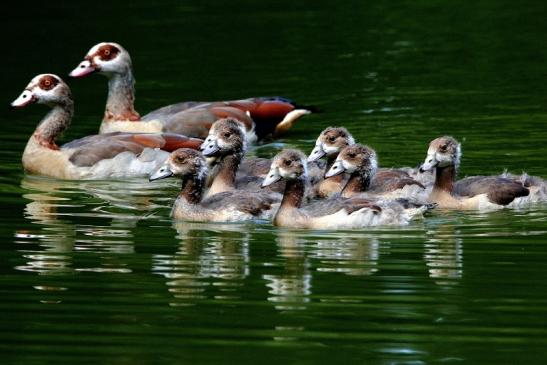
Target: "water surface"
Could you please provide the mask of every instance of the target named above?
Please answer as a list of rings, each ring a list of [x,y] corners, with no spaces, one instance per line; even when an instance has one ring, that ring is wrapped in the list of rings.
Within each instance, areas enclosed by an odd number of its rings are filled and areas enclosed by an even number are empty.
[[[149,183],[144,179],[74,182],[23,175],[19,159],[27,139],[47,108],[35,106],[16,112],[1,111],[0,198],[2,205],[0,235],[0,351],[5,364],[82,363],[128,364],[145,363],[339,363],[358,362],[385,364],[463,363],[476,364],[544,364],[547,360],[547,206],[487,213],[437,212],[406,227],[338,232],[277,229],[267,222],[243,224],[202,224],[172,223],[168,210],[177,191],[177,181]],[[501,173],[504,169],[547,177],[546,82],[547,7],[541,2],[482,1],[478,4],[457,2],[407,1],[354,2],[343,5],[322,0],[299,5],[289,1],[261,2],[244,1],[179,3],[171,0],[155,4],[138,0],[130,4],[78,2],[31,6],[21,2],[4,14],[2,25],[4,82],[0,92],[6,104],[15,98],[34,75],[48,71],[65,76],[95,42],[107,40],[120,42],[131,52],[137,80],[137,109],[142,113],[175,101],[231,99],[257,95],[281,95],[322,108],[325,112],[304,118],[284,139],[256,148],[255,155],[270,156],[286,145],[310,151],[317,134],[328,125],[345,125],[358,140],[377,149],[382,166],[417,165],[424,157],[430,139],[450,133],[462,142],[463,156],[460,175]],[[69,81],[76,100],[76,116],[64,141],[97,132],[106,96],[106,82],[101,76]]]

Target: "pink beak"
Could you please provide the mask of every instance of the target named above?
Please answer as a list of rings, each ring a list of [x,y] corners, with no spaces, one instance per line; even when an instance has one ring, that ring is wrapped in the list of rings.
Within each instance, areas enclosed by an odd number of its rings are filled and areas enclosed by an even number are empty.
[[[13,108],[22,108],[29,104],[36,102],[36,99],[30,90],[24,90],[20,96],[9,105]]]
[[[96,68],[92,66],[90,62],[86,60],[84,60],[73,70],[69,73],[70,78],[71,77],[78,78],[83,77],[97,71],[97,69]]]

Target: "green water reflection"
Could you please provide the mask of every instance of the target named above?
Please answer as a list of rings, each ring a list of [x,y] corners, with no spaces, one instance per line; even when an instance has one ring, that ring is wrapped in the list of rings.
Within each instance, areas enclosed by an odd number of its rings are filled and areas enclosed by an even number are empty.
[[[443,363],[498,364],[544,364],[547,360],[547,210],[544,204],[521,210],[480,213],[437,212],[404,228],[336,232],[300,231],[273,228],[268,222],[241,224],[202,224],[172,223],[168,211],[178,188],[178,182],[149,183],[143,180],[72,182],[22,175],[19,154],[46,108],[36,107],[16,112],[0,111],[2,126],[0,165],[1,216],[0,277],[0,353],[5,364],[82,363],[298,363],[349,363],[410,364]],[[50,72],[66,75],[93,44],[107,39],[122,43],[132,54],[137,82],[137,107],[142,113],[179,100],[225,99],[278,94],[320,107],[325,112],[304,118],[286,138],[254,149],[254,155],[271,156],[285,145],[310,150],[317,135],[327,125],[345,125],[357,139],[377,149],[381,166],[416,165],[424,158],[428,140],[443,134],[454,134],[463,144],[461,175],[524,171],[546,177],[546,72],[547,6],[541,2],[482,1],[478,3],[423,1],[337,2],[236,2],[93,3],[15,4],[4,16],[3,101],[11,101],[34,74]],[[64,140],[97,132],[106,96],[105,79],[98,76],[69,82],[76,100],[76,117]]]

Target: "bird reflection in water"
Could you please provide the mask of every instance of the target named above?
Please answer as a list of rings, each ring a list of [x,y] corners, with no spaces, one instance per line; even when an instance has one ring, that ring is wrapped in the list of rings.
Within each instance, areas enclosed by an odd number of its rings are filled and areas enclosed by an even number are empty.
[[[426,231],[426,239],[424,251],[424,259],[426,263],[430,277],[439,285],[446,286],[455,285],[462,276],[463,270],[463,264],[462,260],[463,254],[463,247],[462,240],[457,233],[455,225],[449,224],[442,224]]]
[[[243,285],[242,280],[249,275],[249,232],[251,228],[244,224],[217,224],[181,222],[173,222],[180,244],[177,252],[172,255],[154,255],[153,262],[153,272],[166,278],[169,292],[177,299],[170,305],[175,306],[195,305],[196,301],[209,299],[220,300],[231,300],[240,298],[237,293],[239,287]]]
[[[310,301],[309,297],[312,286],[311,281],[312,277],[305,253],[305,239],[301,238],[302,232],[287,230],[278,230],[276,240],[279,252],[279,256],[283,259],[283,271],[279,274],[267,274],[262,276],[267,282],[268,291],[269,295],[268,300],[275,303],[275,308],[279,310],[306,310],[306,304]]]
[[[15,230],[15,242],[21,246],[20,251],[24,262],[15,266],[17,270],[34,272],[40,274],[39,279],[34,287],[39,290],[67,290],[64,286],[44,285],[48,276],[57,276],[86,271],[116,273],[128,273],[132,271],[124,260],[125,254],[134,252],[133,229],[139,220],[147,217],[147,212],[142,212],[149,204],[152,208],[150,197],[142,192],[143,181],[70,181],[32,176],[25,176],[22,180],[23,198],[28,200],[24,212],[25,218],[31,223]],[[134,195],[133,190],[141,189],[141,194]],[[58,278],[51,282],[61,282]]]
[[[364,235],[363,232],[344,232],[343,234],[325,235],[310,237],[310,241],[315,241],[316,243],[310,250],[310,258],[318,259],[314,266],[317,266],[317,271],[343,273],[347,275],[360,276],[366,276],[374,274],[378,270],[379,248],[379,241],[377,237]]]

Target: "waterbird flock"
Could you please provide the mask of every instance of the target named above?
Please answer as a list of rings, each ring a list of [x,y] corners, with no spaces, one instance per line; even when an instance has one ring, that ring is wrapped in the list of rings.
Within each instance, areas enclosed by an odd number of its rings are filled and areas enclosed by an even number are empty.
[[[320,133],[309,156],[295,149],[284,149],[271,159],[245,157],[250,144],[285,134],[299,118],[314,111],[312,107],[301,106],[284,97],[259,97],[228,101],[204,102],[188,101],[162,107],[141,117],[134,107],[134,79],[130,55],[120,44],[104,41],[92,47],[81,62],[68,76],[79,78],[95,73],[105,75],[108,80],[108,95],[103,119],[98,134],[84,137],[59,146],[55,142],[69,126],[74,113],[74,101],[69,87],[58,75],[42,74],[34,77],[11,106],[21,108],[33,103],[45,104],[51,108],[31,136],[23,152],[22,162],[25,172],[62,179],[98,179],[146,176],[152,181],[172,177],[182,180],[181,189],[172,209],[173,219],[202,222],[233,222],[262,219],[269,219],[277,226],[317,229],[353,229],[371,226],[404,225],[432,209],[473,210],[488,210],[509,207],[521,207],[534,203],[547,201],[547,183],[543,178],[526,175],[472,176],[456,180],[461,155],[461,144],[451,136],[442,136],[430,142],[425,161],[420,167],[379,168],[376,152],[368,146],[357,143],[349,131],[342,127],[328,127]]]

